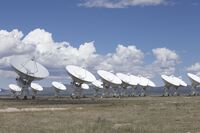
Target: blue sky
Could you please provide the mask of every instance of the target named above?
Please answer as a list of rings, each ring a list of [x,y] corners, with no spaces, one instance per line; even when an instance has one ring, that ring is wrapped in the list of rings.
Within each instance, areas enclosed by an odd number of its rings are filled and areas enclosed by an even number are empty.
[[[58,42],[65,41],[70,42],[71,46],[78,47],[81,43],[95,41],[95,46],[98,53],[103,54],[114,52],[118,44],[122,44],[126,46],[133,45],[140,49],[147,55],[144,60],[145,60],[145,64],[154,60],[154,56],[148,56],[153,48],[158,48],[165,47],[172,50],[175,50],[180,57],[180,62],[177,66],[180,72],[186,67],[190,66],[196,62],[200,61],[199,51],[200,49],[200,5],[199,0],[166,0],[168,4],[155,5],[151,6],[130,6],[123,8],[119,8],[87,7],[81,6],[78,4],[86,2],[83,0],[19,0],[15,1],[11,0],[0,0],[0,29],[10,31],[14,29],[18,29],[26,35],[31,31],[37,28],[41,28],[53,34],[53,39]]]
[[[89,8],[79,7],[77,4],[81,2],[80,0],[73,0],[69,1],[61,0],[56,1],[54,0],[50,1],[44,0],[43,1],[37,0],[22,0],[18,1],[6,0],[1,0],[0,9],[0,18],[1,22],[0,25],[1,29],[11,30],[15,28],[19,29],[26,33],[36,28],[43,28],[53,34],[53,38],[58,41],[66,40],[77,46],[86,41],[96,41],[96,47],[99,52],[106,53],[114,50],[114,48],[118,43],[129,44],[134,44],[141,49],[147,51],[150,49],[157,47],[167,47],[182,52],[184,51],[196,53],[192,55],[197,55],[198,49],[196,48],[200,42],[200,38],[198,36],[200,33],[200,19],[199,15],[200,9],[199,5],[194,5],[194,3],[198,3],[198,0],[176,0],[174,5],[146,6],[144,7],[138,6],[121,9]]]

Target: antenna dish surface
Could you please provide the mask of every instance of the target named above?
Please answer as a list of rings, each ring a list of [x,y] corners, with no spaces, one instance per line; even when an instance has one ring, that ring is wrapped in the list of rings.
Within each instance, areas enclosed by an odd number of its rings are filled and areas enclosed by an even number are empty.
[[[116,75],[120,80],[126,84],[130,85],[130,77],[128,75],[121,73],[117,73]]]
[[[187,74],[190,79],[198,84],[200,84],[200,77],[198,77],[198,76],[191,73],[187,73]]]
[[[59,82],[53,81],[52,83],[53,87],[54,87],[59,90],[62,90],[63,91],[67,89],[66,86]]]
[[[81,85],[81,87],[82,89],[87,90],[89,89],[89,85],[84,83]]]
[[[36,83],[31,83],[31,88],[34,90],[39,91],[43,91],[43,87]]]
[[[27,79],[29,79],[30,78],[34,80],[41,79],[45,78],[49,76],[49,73],[47,69],[43,66],[34,60],[34,58],[32,59],[26,58],[21,56],[17,56],[13,58],[12,58],[10,63],[12,67],[18,75]]]
[[[93,85],[98,88],[103,89],[103,83],[101,81],[97,80],[93,81],[95,82],[92,82]]]
[[[173,76],[161,75],[161,78],[167,83],[174,86],[178,86],[176,87],[180,86],[180,82],[173,78]]]
[[[155,83],[149,79],[148,80],[148,86],[152,87],[156,87]]]
[[[132,75],[129,76],[130,80],[130,84],[134,86],[138,85],[140,80],[139,77]]]
[[[17,92],[21,92],[22,90],[22,88],[17,85],[14,84],[10,84],[9,87],[12,91]]]
[[[138,77],[140,78],[139,85],[144,87],[148,86],[148,84],[149,80],[147,78],[143,77]]]
[[[177,77],[172,77],[173,79],[174,80],[179,82],[180,86],[186,87],[187,85],[183,80]]]
[[[73,80],[77,81],[77,80],[81,82],[92,82],[96,80],[95,76],[91,73],[85,69],[81,68],[82,67],[72,65],[68,65],[67,67],[66,65],[66,69],[68,73]]]
[[[115,85],[120,85],[122,82],[117,76],[110,72],[109,72],[102,70],[98,70],[97,72],[100,77],[107,82],[108,82]]]

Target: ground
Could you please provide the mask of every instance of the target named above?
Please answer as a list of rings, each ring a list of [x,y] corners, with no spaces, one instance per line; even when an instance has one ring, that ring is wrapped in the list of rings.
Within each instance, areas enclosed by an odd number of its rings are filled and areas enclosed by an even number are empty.
[[[111,98],[103,99],[93,99],[87,98],[79,100],[73,100],[69,98],[61,98],[57,99],[48,97],[41,97],[35,100],[17,100],[10,98],[0,97],[0,133],[34,133],[38,132],[45,133],[55,132],[56,133],[60,132],[71,133],[196,133],[200,132],[200,97],[187,97],[181,96],[179,97],[139,97],[116,99]]]

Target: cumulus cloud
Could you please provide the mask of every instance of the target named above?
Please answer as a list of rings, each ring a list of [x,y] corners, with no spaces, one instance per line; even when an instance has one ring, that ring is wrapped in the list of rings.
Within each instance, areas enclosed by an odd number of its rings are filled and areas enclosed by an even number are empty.
[[[0,75],[3,77],[15,77],[16,75],[12,71],[9,66],[10,60],[13,56],[20,55],[24,55],[35,56],[36,60],[48,68],[50,72],[51,77],[66,77],[66,73],[65,66],[69,64],[79,65],[88,69],[95,74],[97,69],[102,69],[115,72],[120,72],[152,77],[163,72],[163,71],[171,74],[175,72],[175,68],[179,61],[179,57],[175,51],[165,48],[157,48],[152,50],[152,52],[155,57],[155,61],[149,64],[145,64],[144,60],[145,54],[139,49],[134,45],[128,45],[118,44],[114,52],[103,55],[97,53],[95,46],[95,42],[88,42],[81,44],[78,48],[74,47],[69,43],[64,41],[60,42],[54,41],[52,34],[48,32],[43,29],[35,29],[24,36],[22,32],[18,30],[14,30],[10,32],[3,30],[0,31]]]
[[[23,33],[20,31],[16,29],[15,29],[10,32],[9,32],[5,30],[0,30],[0,58],[1,58],[15,54],[15,55],[18,54],[22,54],[29,53],[34,49],[33,45],[27,45],[21,41],[22,37],[23,37]]]
[[[52,34],[48,32],[43,29],[36,29],[28,33],[23,39],[23,35],[22,31],[14,30],[10,32],[3,30],[0,31],[0,68],[3,69],[8,67],[9,66],[10,58],[18,54],[23,55],[35,56],[37,60],[38,61],[53,71],[57,71],[58,69],[56,68],[63,68],[68,64],[73,64],[82,66],[86,67],[91,63],[96,61],[94,60],[97,56],[96,51],[94,44],[94,42],[92,42],[81,44],[79,48],[76,48],[72,46],[67,42],[55,42],[52,37]],[[3,77],[4,75],[3,70],[1,70],[1,73]],[[55,73],[57,72],[52,72]]]
[[[23,42],[26,44],[31,44],[35,46],[36,47],[35,54],[35,55],[38,60],[38,61],[42,63],[50,68],[59,68],[64,66],[68,64],[72,64],[84,66],[85,66],[85,68],[89,61],[90,61],[97,56],[95,54],[96,50],[94,46],[94,42],[92,42],[81,44],[79,48],[75,48],[71,46],[68,42],[55,42],[52,37],[52,34],[42,29],[36,29],[32,31],[23,39]]]
[[[81,6],[92,8],[95,7],[102,8],[124,8],[132,6],[154,6],[158,5],[167,4],[167,0],[83,0],[83,2],[78,5]]]
[[[152,52],[156,59],[152,65],[153,69],[158,73],[166,74],[170,75],[174,73],[175,72],[175,68],[176,66],[180,61],[178,54],[174,51],[166,48],[155,48],[157,49],[153,49]]]
[[[199,77],[200,75],[200,63],[198,62],[197,62],[186,69],[188,70],[186,71],[191,72],[197,74]]]
[[[97,69],[102,69],[110,71],[119,71],[127,73],[130,72],[134,72],[134,69],[143,63],[144,53],[140,50],[135,47],[137,46],[131,45],[127,46],[127,47],[123,45],[119,44],[116,49],[115,53],[110,53],[105,56],[100,62],[96,68]]]

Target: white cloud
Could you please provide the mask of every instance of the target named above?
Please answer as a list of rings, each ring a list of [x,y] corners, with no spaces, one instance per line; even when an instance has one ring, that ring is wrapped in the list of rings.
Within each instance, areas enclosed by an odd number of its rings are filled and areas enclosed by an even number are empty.
[[[200,63],[198,62],[197,62],[186,69],[188,70],[186,71],[194,73],[200,76]]]
[[[54,42],[53,37],[52,39],[52,34],[42,29],[36,29],[32,31],[23,39],[23,42],[26,44],[31,44],[35,46],[36,48],[35,54],[37,57],[39,59],[37,60],[50,68],[60,68],[61,66],[63,67],[68,64],[73,64],[80,65],[84,66],[87,65],[88,61],[92,60],[96,55],[95,54],[96,50],[94,46],[94,42],[92,42],[81,44],[79,48],[75,48],[71,46],[68,42]]]
[[[78,5],[81,6],[87,7],[91,8],[93,7],[104,8],[124,8],[132,6],[154,6],[158,5],[167,4],[167,0],[83,0],[83,2]]]
[[[35,48],[31,45],[27,45],[22,42],[21,39],[23,37],[23,33],[22,32],[17,30],[18,29],[15,29],[10,32],[4,30],[0,30],[0,58],[7,56],[9,56],[15,54],[22,54],[29,53]]]
[[[74,47],[67,42],[55,42],[51,34],[43,29],[35,29],[23,37],[22,31],[14,30],[10,32],[2,30],[0,32],[0,38],[2,38],[0,41],[0,75],[3,77],[14,77],[15,75],[11,70],[9,64],[10,58],[20,54],[32,56],[36,56],[37,60],[48,68],[52,77],[64,77],[68,74],[66,74],[65,66],[69,64],[79,65],[80,66],[85,67],[91,71],[95,74],[97,69],[102,69],[110,71],[127,73],[145,76],[149,77],[153,77],[159,74],[163,71],[171,74],[175,72],[175,68],[179,61],[179,57],[175,51],[170,50],[166,48],[157,48],[152,50],[153,54],[156,60],[149,64],[145,64],[144,59],[144,53],[134,45],[130,45],[126,46],[121,44],[118,45],[113,53],[109,53],[105,55],[98,54],[95,47],[94,42],[90,42],[81,44],[78,48]]]
[[[36,56],[36,58],[38,61],[54,71],[57,70],[54,68],[63,68],[68,64],[73,64],[82,66],[86,67],[96,60],[93,59],[97,57],[96,50],[94,46],[94,42],[92,42],[81,44],[79,48],[72,47],[69,43],[65,42],[55,42],[52,37],[52,34],[42,29],[35,29],[23,38],[22,39],[23,36],[22,32],[17,30],[14,30],[10,32],[3,30],[0,31],[0,68],[8,68],[10,59],[13,56],[20,54],[32,56]],[[2,71],[0,74],[4,74]]]
[[[143,63],[144,53],[140,50],[135,47],[137,46],[131,45],[127,46],[127,47],[123,45],[118,45],[115,53],[110,53],[103,57],[98,66],[96,66],[96,69],[102,69],[112,71],[119,71],[128,73],[130,72],[134,72],[135,69],[136,71],[136,67],[137,67]]]
[[[165,48],[157,48],[152,50],[153,54],[154,55],[156,59],[152,65],[152,69],[156,70],[153,72],[157,73],[170,74],[174,74],[176,65],[181,61],[179,61],[179,57],[178,55],[175,51]]]

